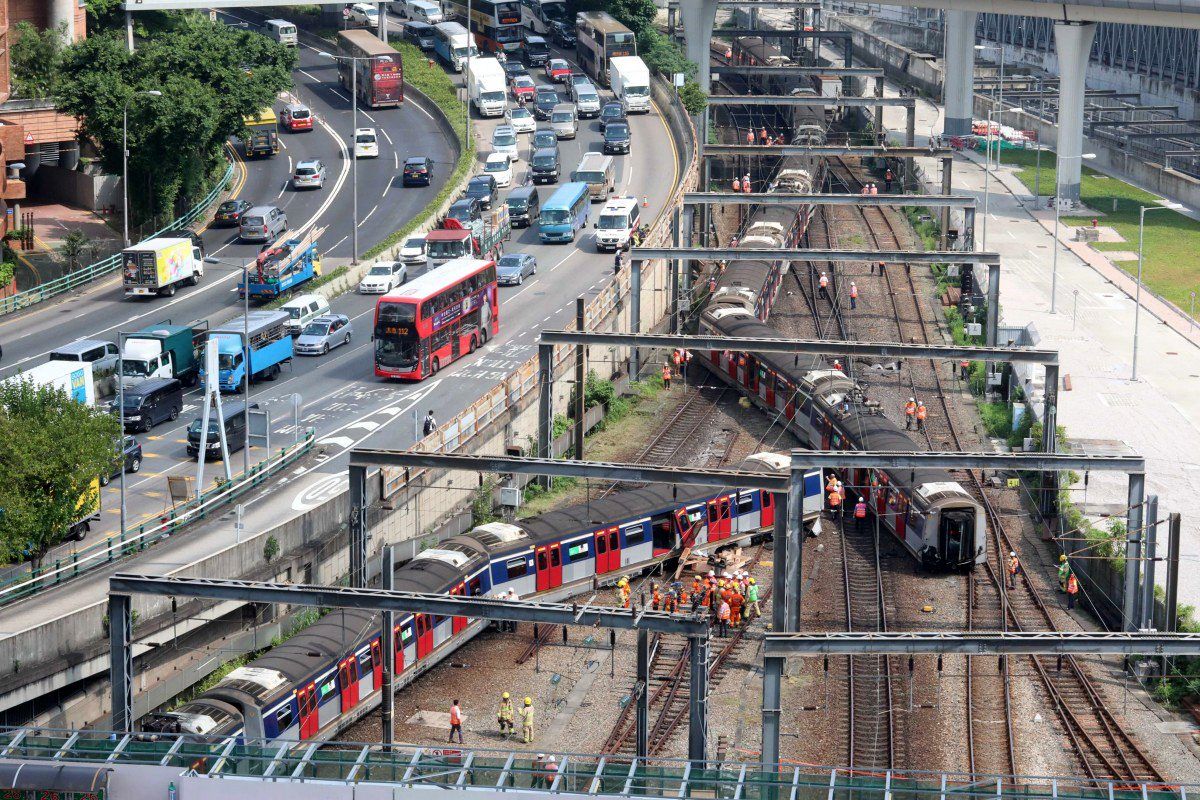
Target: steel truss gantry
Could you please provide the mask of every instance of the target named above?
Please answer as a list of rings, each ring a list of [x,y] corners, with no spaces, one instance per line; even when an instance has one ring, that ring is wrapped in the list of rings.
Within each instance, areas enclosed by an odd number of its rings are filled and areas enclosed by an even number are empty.
[[[769,657],[807,657],[823,655],[912,654],[1013,655],[1136,655],[1175,656],[1200,654],[1200,634],[1184,633],[1081,631],[969,631],[965,632],[853,632],[817,633],[767,633],[764,638],[764,654]]]

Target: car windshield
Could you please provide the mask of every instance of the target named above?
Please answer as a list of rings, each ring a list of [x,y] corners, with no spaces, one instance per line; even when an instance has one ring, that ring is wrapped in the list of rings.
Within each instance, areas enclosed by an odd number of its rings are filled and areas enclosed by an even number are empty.
[[[188,433],[192,435],[199,435],[202,421],[198,419],[192,421],[188,427]],[[218,427],[215,419],[210,418],[208,425],[208,432],[213,434],[217,433]]]
[[[557,92],[551,91],[539,90],[537,96],[538,102],[548,102],[552,100],[557,103],[558,97]]]
[[[293,319],[297,319],[301,316],[302,310],[301,308],[297,306],[291,307],[285,307],[284,309],[289,315]]]
[[[623,124],[610,124],[606,126],[605,135],[611,138],[617,138],[625,136],[628,134],[628,127]]]
[[[511,210],[518,211],[522,211],[526,210],[528,204],[526,199],[517,197],[507,197],[506,203]],[[503,258],[500,262],[503,263]]]
[[[519,268],[523,260],[518,256],[510,255],[502,256],[498,263],[498,267],[502,269],[507,268]]]
[[[493,135],[492,139],[493,145],[504,146],[511,146],[517,143],[516,135],[511,133],[500,133],[498,132]]]
[[[148,361],[142,360],[122,358],[122,375],[128,377],[143,377],[149,375],[150,371],[150,366]]]
[[[465,240],[443,240],[429,243],[428,250],[429,257],[436,259],[455,258],[464,254],[465,246]]]
[[[488,160],[485,164],[484,168],[485,172],[505,172],[508,168],[508,163],[507,158],[503,159],[493,160]]]
[[[405,249],[411,248],[420,249],[424,247],[425,241],[423,238],[410,238],[404,242],[403,247]]]
[[[319,322],[308,323],[302,331],[302,335],[313,336],[323,336],[327,334],[329,329],[329,323]]]
[[[568,70],[569,68],[568,64],[564,61],[560,59],[552,59],[550,62],[550,67],[552,71],[564,70]]]
[[[602,111],[602,115],[608,117],[618,117],[622,116],[622,107],[618,104],[607,104]]]
[[[610,230],[622,230],[628,228],[628,219],[627,215],[621,214],[601,214],[597,224],[597,229]]]
[[[559,224],[566,223],[569,219],[569,212],[565,210],[544,210],[541,215],[542,224]]]
[[[579,101],[582,103],[599,103],[599,96],[592,92],[579,92]]]
[[[390,275],[392,271],[390,267],[386,265],[376,265],[370,269],[368,275],[379,276],[385,276]]]
[[[511,110],[510,118],[515,119],[529,119],[531,116],[531,112],[527,109],[523,107],[519,107]]]
[[[222,353],[218,355],[218,366],[220,370],[228,370],[236,368],[241,362],[241,352],[235,353]]]
[[[535,147],[553,147],[557,144],[555,134],[551,131],[542,130],[534,134],[534,143]]]
[[[514,81],[515,87],[524,88],[534,87],[536,84],[529,76],[519,76]]]
[[[572,112],[556,112],[552,114],[552,123],[567,123],[571,121],[573,117]]]
[[[554,155],[535,155],[532,162],[535,167],[554,167],[556,159]]]
[[[376,138],[374,134],[360,134],[356,136],[356,142],[359,144],[376,144]]]
[[[452,207],[449,212],[448,216],[460,222],[467,223],[471,218],[471,212],[469,207],[465,204],[456,208]],[[470,184],[467,188],[468,193],[472,192],[478,184]]]

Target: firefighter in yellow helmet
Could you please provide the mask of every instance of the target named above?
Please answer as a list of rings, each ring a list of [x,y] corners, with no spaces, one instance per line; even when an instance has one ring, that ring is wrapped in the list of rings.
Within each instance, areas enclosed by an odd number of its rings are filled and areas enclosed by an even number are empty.
[[[502,695],[497,714],[497,719],[501,735],[506,738],[514,734],[514,729],[515,709],[509,692],[505,691]]]
[[[532,698],[527,696],[524,700],[523,706],[520,712],[523,730],[523,743],[532,743],[534,736],[534,711],[532,703]]]

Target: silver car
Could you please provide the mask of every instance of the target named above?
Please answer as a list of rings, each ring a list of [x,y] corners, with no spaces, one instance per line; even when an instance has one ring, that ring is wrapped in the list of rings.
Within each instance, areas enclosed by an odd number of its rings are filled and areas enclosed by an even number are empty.
[[[317,159],[301,160],[297,165],[292,177],[291,182],[294,189],[314,188],[319,189],[323,188],[326,176],[326,169],[323,163]]]
[[[259,242],[272,242],[288,228],[287,216],[278,206],[256,206],[243,213],[240,222],[239,237],[242,241]]]
[[[303,328],[301,334],[294,342],[294,352],[301,355],[323,355],[339,345],[350,343],[353,331],[351,322],[346,315],[334,314],[314,318]]]

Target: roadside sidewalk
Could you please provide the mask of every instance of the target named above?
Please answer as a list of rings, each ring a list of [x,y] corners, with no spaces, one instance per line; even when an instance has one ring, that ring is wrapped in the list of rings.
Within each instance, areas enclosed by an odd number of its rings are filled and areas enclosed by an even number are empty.
[[[1181,555],[1187,562],[1200,558],[1200,522],[1189,505],[1200,489],[1200,330],[1192,330],[1187,317],[1143,288],[1137,382],[1131,380],[1136,282],[1099,252],[1073,240],[1073,229],[1060,224],[1056,313],[1050,313],[1053,210],[1034,210],[1032,195],[1015,176],[1015,169],[1002,165],[991,174],[987,244],[982,244],[984,175],[981,156],[969,154],[954,159],[954,192],[974,194],[980,203],[976,236],[981,248],[1001,253],[1001,321],[1007,325],[1031,325],[1043,346],[1060,351],[1064,387],[1060,387],[1059,420],[1071,439],[1122,443],[1147,458],[1147,492],[1160,495],[1160,516],[1176,511],[1184,514]],[[1126,476],[1103,473],[1088,476],[1087,486],[1077,485],[1074,498],[1090,516],[1123,515],[1126,504]],[[922,99],[917,106],[917,131],[942,130],[941,108]],[[1200,573],[1181,569],[1180,602],[1195,604],[1200,598]],[[891,131],[904,130],[903,108],[885,108],[885,123]],[[927,177],[937,180],[941,165],[934,159],[919,159]]]

